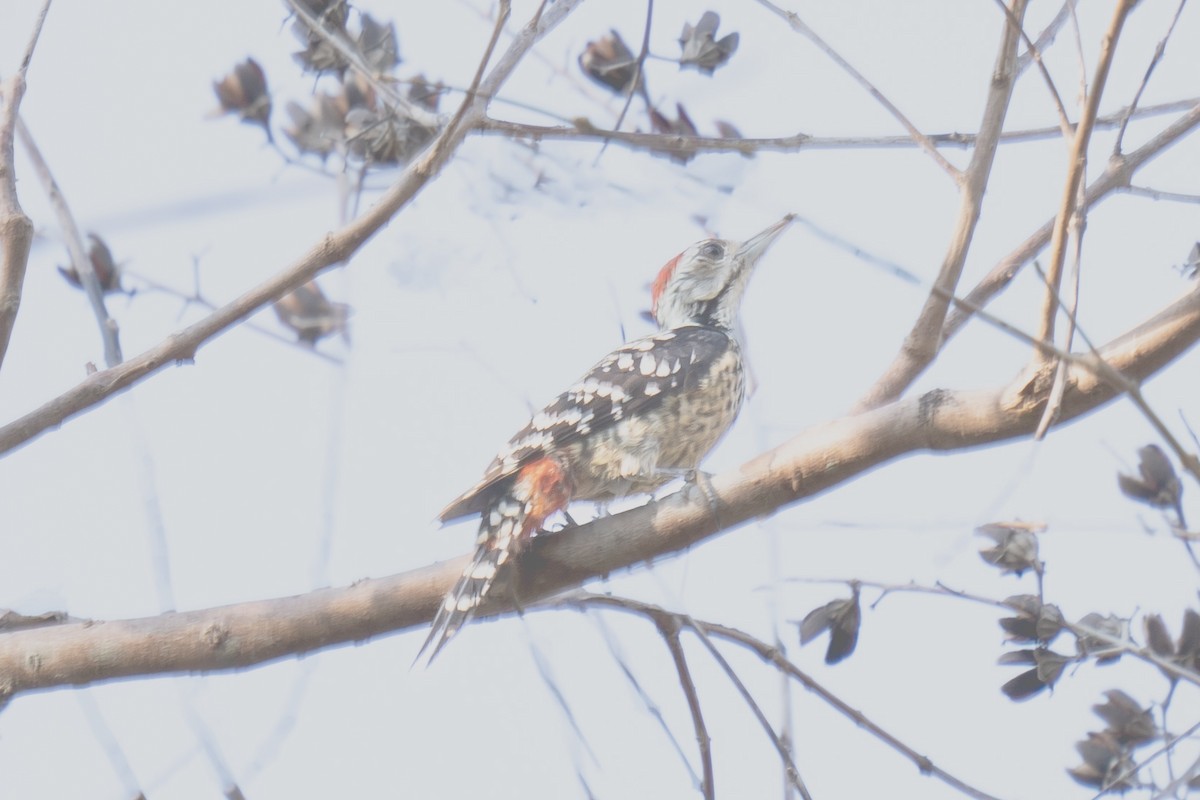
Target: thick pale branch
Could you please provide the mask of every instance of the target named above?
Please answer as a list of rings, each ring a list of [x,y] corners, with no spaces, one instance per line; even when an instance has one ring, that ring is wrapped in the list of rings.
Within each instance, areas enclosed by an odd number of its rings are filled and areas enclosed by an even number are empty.
[[[1111,158],[1103,174],[1090,185],[1085,193],[1084,206],[1089,209],[1114,192],[1127,188],[1134,174],[1167,149],[1192,132],[1200,123],[1200,100],[1191,104],[1186,113],[1135,151],[1126,155]],[[1029,262],[1050,242],[1055,220],[1052,218],[1042,225],[1013,251],[993,267],[965,298],[972,305],[982,307],[1006,288],[1024,265]],[[971,311],[960,308],[949,315],[943,330],[943,343],[953,337],[971,316]],[[911,384],[927,364],[923,364],[907,378]]]
[[[874,467],[906,455],[931,451],[949,451],[1029,435],[1037,425],[1049,386],[1050,370],[1042,368],[1025,373],[1002,390],[965,392],[938,390],[812,428],[731,472],[712,477],[711,489],[720,500],[717,515],[701,492],[681,491],[659,501],[555,535],[536,538],[524,557],[518,596],[529,602],[685,549],[718,533],[828,490]],[[129,621],[78,623],[14,632],[0,637],[0,695],[125,677],[238,668],[358,641],[427,623],[465,566],[466,556],[405,573],[305,595]],[[1200,292],[1198,288],[1135,329],[1100,349],[1104,361],[1131,380],[1141,381],[1161,369],[1200,339]],[[1093,371],[1072,367],[1063,401],[1062,420],[1070,420],[1093,410],[1122,394]],[[484,610],[491,615],[512,611],[512,605],[499,600]]]
[[[575,8],[581,0],[563,0],[522,30],[483,81],[456,124],[448,125],[420,157],[410,164],[373,207],[339,230],[329,234],[292,265],[196,323],[173,334],[158,345],[114,367],[94,373],[79,384],[35,410],[0,428],[0,455],[19,446],[168,365],[192,361],[199,347],[281,296],[301,286],[324,269],[348,259],[422,189],[428,181],[438,173],[468,133],[484,116],[488,103],[531,46]]]
[[[1051,240],[1051,249],[1046,270],[1048,291],[1044,294],[1038,338],[1048,341],[1053,341],[1058,306],[1055,294],[1059,288],[1066,249],[1069,222],[1075,212],[1080,186],[1084,179],[1088,147],[1099,107],[1115,52],[1116,43],[1128,14],[1136,4],[1136,0],[1120,0],[1101,44],[1101,52],[1070,150],[1062,197]],[[1043,352],[1035,351],[1034,358],[1041,359],[1046,358]]]
[[[0,102],[4,103],[0,111],[0,366],[4,360],[20,305],[24,278],[33,237],[33,224],[21,207],[16,189],[15,154],[14,141],[20,106],[26,87],[26,75],[50,5],[50,0],[46,0],[38,16],[19,67],[11,77],[0,85]]]
[[[929,364],[941,347],[942,329],[950,304],[949,298],[956,291],[982,209],[983,200],[1017,74],[1017,47],[1022,35],[1021,27],[1026,7],[1026,0],[1013,0],[993,69],[976,147],[960,184],[959,206],[951,240],[935,283],[937,291],[931,292],[893,362],[855,406],[856,412],[874,408],[899,396],[909,383],[906,379],[915,364]]]

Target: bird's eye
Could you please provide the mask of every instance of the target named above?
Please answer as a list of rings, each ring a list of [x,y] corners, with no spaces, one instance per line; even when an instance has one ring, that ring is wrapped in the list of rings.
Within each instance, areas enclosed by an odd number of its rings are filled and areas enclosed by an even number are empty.
[[[722,246],[716,242],[707,242],[701,246],[700,253],[703,257],[714,260],[720,259],[723,255],[724,251]]]

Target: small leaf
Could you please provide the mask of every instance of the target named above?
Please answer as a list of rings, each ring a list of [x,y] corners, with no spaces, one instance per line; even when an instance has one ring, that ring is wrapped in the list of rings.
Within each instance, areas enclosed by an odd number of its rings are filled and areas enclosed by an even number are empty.
[[[1012,700],[1021,701],[1029,698],[1043,690],[1051,687],[1060,678],[1065,666],[1073,661],[1071,658],[1046,649],[1012,651],[1005,653],[998,659],[998,663],[1004,665],[1013,665],[1032,664],[1034,668],[1026,671],[1002,685],[1001,689]]]
[[[1064,619],[1060,609],[1056,605],[1043,603],[1034,595],[1017,595],[1007,598],[1004,602],[1019,613],[1016,617],[1002,618],[999,622],[1011,641],[1022,641],[1044,645],[1049,643],[1060,634],[1064,626]]]
[[[1128,751],[1119,744],[1112,735],[1106,732],[1090,732],[1087,739],[1077,743],[1076,748],[1084,760],[1083,764],[1067,771],[1077,782],[1096,789],[1124,791],[1134,787],[1131,781],[1133,770],[1133,762]]]
[[[851,597],[832,601],[809,612],[799,624],[801,646],[807,644],[825,631],[830,631],[830,641],[826,651],[825,660],[826,664],[835,664],[852,654],[856,646],[861,622],[861,613],[858,590],[855,588]]]
[[[1118,484],[1121,491],[1128,497],[1156,508],[1174,511],[1179,519],[1180,525],[1184,526],[1181,502],[1182,484],[1170,461],[1157,445],[1151,444],[1139,449],[1139,476],[1118,474]]]
[[[1157,614],[1146,615],[1143,621],[1149,647],[1154,654],[1166,658],[1172,658],[1175,654],[1175,647],[1172,639],[1161,616]]]
[[[328,70],[341,76],[349,66],[349,62],[339,49],[331,43],[327,37],[315,31],[301,18],[297,18],[292,27],[293,34],[305,45],[305,49],[293,54],[293,58],[307,71],[319,75]],[[348,38],[345,27],[348,17],[348,6],[345,0],[300,0],[300,3],[328,37]]]
[[[1036,534],[1045,530],[1045,525],[1035,523],[1009,522],[1007,523],[990,523],[976,528],[976,533],[990,537],[996,546],[981,550],[980,555],[988,563],[1001,568],[1003,573],[1014,573],[1019,577],[1028,569],[1040,574],[1044,565],[1038,559],[1039,549]]]
[[[736,51],[739,43],[739,33],[732,33],[716,41],[716,32],[719,25],[719,17],[715,12],[706,11],[695,26],[685,23],[679,42],[682,50],[680,61],[681,68],[692,67],[710,76],[717,67],[727,63],[732,54]]]
[[[1194,670],[1200,665],[1200,614],[1191,608],[1185,609],[1181,633],[1176,646],[1176,654],[1182,666]]]
[[[377,73],[386,73],[401,62],[399,55],[394,24],[382,25],[364,11],[360,19],[361,30],[357,40],[358,49],[363,61]]]
[[[1104,693],[1107,699],[1105,703],[1094,705],[1093,710],[1108,726],[1108,731],[1121,745],[1134,746],[1150,741],[1158,736],[1158,730],[1149,709],[1144,709],[1129,695],[1117,688]]]

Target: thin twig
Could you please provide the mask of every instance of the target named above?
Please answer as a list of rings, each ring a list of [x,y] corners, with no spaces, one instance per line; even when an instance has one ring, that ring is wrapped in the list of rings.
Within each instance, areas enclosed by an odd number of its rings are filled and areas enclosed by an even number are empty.
[[[1153,665],[1172,676],[1193,685],[1200,686],[1200,674],[1156,653],[1148,647],[1144,648],[1138,646],[1127,638],[1121,638],[1084,624],[1067,622],[1064,626],[1078,637],[1096,640]]]
[[[1009,21],[1018,31],[1027,48],[1026,53],[1017,57],[1014,67],[1015,74],[1019,75],[1022,70],[1022,58],[1027,57],[1036,64],[1046,86],[1059,119],[1059,126],[1064,139],[1070,138],[1072,127],[1060,95],[1051,75],[1045,65],[1038,44],[1030,40],[1023,27],[1023,23],[1002,0],[993,0]],[[1051,24],[1053,26],[1062,24],[1058,20],[1067,18],[1065,5]],[[1045,30],[1042,35],[1046,35]]]
[[[679,636],[680,625],[676,619],[659,618],[655,620],[661,634],[672,656],[692,717],[701,760],[703,776],[702,789],[705,800],[715,800],[714,774],[711,750],[711,740],[705,724],[696,688],[689,669]]]
[[[307,282],[332,265],[345,261],[408,204],[442,168],[469,132],[484,116],[489,99],[497,92],[532,46],[576,8],[581,0],[558,0],[535,24],[526,25],[480,85],[476,100],[461,125],[444,128],[429,146],[398,175],[393,185],[354,221],[336,231],[327,234],[296,262],[196,323],[178,331],[129,361],[93,374],[72,389],[22,417],[0,428],[0,453],[16,447],[167,366],[191,362],[200,347],[271,302]]]
[[[124,268],[123,274],[144,285],[144,289],[137,286],[137,294],[162,293],[183,301],[185,310],[189,305],[196,305],[212,312],[220,307],[200,293],[198,287],[190,294],[159,282],[143,274]],[[269,328],[258,324],[252,320],[248,320],[240,326],[292,348],[299,350],[336,365],[345,365],[345,360],[301,341],[294,336],[287,336]]]
[[[1122,121],[1113,148],[1112,155],[1117,156],[1121,155],[1124,137],[1130,117],[1136,109],[1142,95],[1155,69],[1164,56],[1166,46],[1179,20],[1187,0],[1180,0],[1179,4],[1168,28],[1162,39],[1157,43],[1154,53],[1143,77],[1128,108],[1128,113]]]
[[[764,713],[734,669],[716,647],[708,636],[708,626],[700,624],[688,618],[689,623],[713,658],[726,674],[749,707],[767,736],[774,746],[783,764],[789,781],[804,800],[812,800],[812,797],[803,781],[787,747],[783,743]]]
[[[644,76],[644,65],[649,52],[649,45],[653,19],[654,0],[647,0],[647,11],[640,51],[635,64],[635,70],[625,97],[622,108],[613,127],[616,131],[620,129],[631,105],[633,96],[638,86],[642,88],[643,98],[647,106],[648,114],[651,106]],[[601,155],[607,147],[609,141],[605,141],[593,165],[597,164]]]
[[[144,798],[146,795],[127,754],[118,737],[102,712],[92,690],[84,689],[76,694],[76,699],[94,741],[104,753],[112,770],[120,784],[125,796],[132,798]]]
[[[20,205],[16,182],[14,139],[19,117],[19,110],[26,88],[26,77],[51,1],[45,0],[39,13],[16,72],[0,86],[0,174],[0,365],[3,364],[21,302],[23,287],[33,235],[33,224]]]
[[[1023,74],[1030,64],[1036,60],[1040,61],[1041,55],[1056,39],[1057,35],[1068,16],[1070,6],[1075,0],[1066,0],[1055,16],[1047,25],[1039,35],[1036,41],[1032,43],[1032,47],[1017,57],[1017,69],[1018,75]]]
[[[450,131],[456,130],[469,110],[473,107],[487,66],[491,59],[494,52],[501,33],[511,14],[511,0],[500,0],[500,8],[488,43],[478,65],[472,80],[468,87],[465,97],[446,127]]]
[[[1130,379],[1105,361],[1096,345],[1078,324],[1075,308],[1064,302],[1039,268],[1039,272],[1047,286],[1067,315],[1073,331],[1077,331],[1089,350],[1087,356],[1072,355],[1070,362],[1084,366],[1130,397],[1137,409],[1158,433],[1193,478],[1200,482],[1200,459],[1195,453],[1189,452],[1145,399],[1138,382]],[[1056,347],[1049,347],[1049,343],[1029,342],[1063,361],[1063,357]],[[1188,549],[1191,554],[1190,544]]]
[[[1081,180],[1077,191],[1078,195],[1069,228],[1072,247],[1070,267],[1069,296],[1065,301],[1059,296],[1061,307],[1067,314],[1068,324],[1063,349],[1070,352],[1073,347],[1075,334],[1078,328],[1078,306],[1080,295],[1083,238],[1087,224],[1087,212],[1085,198],[1086,188]],[[1060,359],[1056,365],[1053,383],[1041,421],[1033,436],[1035,441],[1041,441],[1049,428],[1057,418],[1065,392],[1069,365]]]
[[[1164,717],[1163,732],[1164,743],[1154,751],[1139,762],[1133,764],[1114,778],[1106,783],[1110,786],[1119,786],[1156,760],[1164,755],[1170,755],[1178,742],[1190,740],[1200,729],[1200,720],[1195,723],[1180,735],[1173,735],[1166,733],[1165,712],[1168,702],[1163,702]],[[1093,796],[1092,800],[1099,800],[1110,792],[1106,788],[1102,790]],[[1173,683],[1170,690],[1172,693],[1177,684]]]
[[[1100,55],[1070,151],[1062,196],[1052,235],[1047,271],[1049,286],[1056,289],[1060,284],[1064,260],[1068,225],[1077,203],[1077,194],[1084,175],[1088,146],[1093,129],[1093,125],[1115,53],[1116,43],[1128,14],[1136,4],[1136,0],[1118,0],[1112,19],[1101,41]],[[1047,291],[1043,300],[1037,338],[1048,341],[1054,339],[1056,315],[1059,307],[1054,293]],[[1046,356],[1040,349],[1034,355],[1035,360],[1044,360]]]
[[[663,614],[676,616],[680,623],[695,630],[711,646],[705,637],[720,639],[742,646],[798,682],[856,725],[864,729],[917,766],[921,773],[931,775],[970,797],[980,800],[996,800],[996,798],[969,785],[938,767],[927,757],[920,754],[839,698],[781,654],[778,649],[738,629],[704,621],[696,620],[685,614],[675,614],[657,606],[628,598],[577,592],[554,600],[553,606],[597,606],[617,609],[654,619]]]
[[[786,21],[792,29],[809,40],[815,45],[870,94],[895,119],[902,125],[912,139],[945,172],[957,183],[962,179],[961,171],[947,160],[938,150],[936,144],[925,135],[881,92],[817,34],[801,20],[798,14],[783,9],[768,0],[758,0],[758,3]]]
[[[667,723],[661,709],[638,680],[628,662],[620,651],[619,643],[601,614],[586,612],[589,618],[599,629],[610,654],[642,703],[645,710],[657,722],[686,769],[693,784],[698,789],[702,788],[701,777],[697,774],[681,744]]]
[[[1013,0],[1013,7],[1004,27],[991,76],[990,85],[981,122],[979,139],[967,169],[961,174],[958,209],[949,244],[931,292],[892,362],[854,406],[855,412],[877,407],[898,397],[909,383],[907,379],[916,364],[928,364],[935,358],[942,345],[942,331],[950,306],[949,298],[956,292],[982,210],[983,202],[1016,78],[1015,61],[1027,0]]]
[[[943,329],[942,346],[951,339],[972,316],[971,307],[983,307],[1007,287],[1020,271],[1050,241],[1056,220],[1051,219],[1040,227],[1015,249],[993,266],[989,271],[964,298],[965,303],[949,315]],[[1118,159],[1111,159],[1106,169],[1089,187],[1085,195],[1086,206],[1090,209],[1111,194],[1128,186],[1132,176],[1162,152],[1193,131],[1200,122],[1200,99],[1189,108],[1188,112],[1173,122],[1139,149]],[[905,377],[909,385],[920,375],[928,364],[914,364],[912,372]]]
[[[1163,201],[1178,202],[1190,204],[1200,204],[1200,195],[1173,192],[1141,186],[1131,185],[1121,188],[1122,193],[1148,198],[1157,201]]]
[[[613,142],[635,149],[651,149],[678,148],[690,151],[750,154],[758,152],[798,152],[804,150],[860,150],[911,149],[918,145],[908,136],[855,137],[835,136],[823,137],[800,133],[791,136],[726,138],[613,130],[596,126],[585,119],[575,119],[572,125],[546,126],[489,118],[480,123],[480,132],[533,141],[594,141]],[[1060,127],[1043,127],[1000,133],[1000,143],[1010,144],[1044,140],[1061,137]],[[1194,109],[1200,101],[1199,97],[1138,108],[1132,115],[1135,119]],[[980,133],[953,133],[927,134],[937,147],[966,149],[975,147]],[[1118,128],[1126,108],[1097,119],[1095,127],[1099,129]]]
[[[548,660],[529,630],[527,622],[522,616],[522,622],[525,627],[527,645],[541,681],[554,700],[573,734],[574,740],[579,743],[595,765],[599,766],[599,760],[589,744],[587,737],[578,722],[565,694],[553,674]],[[583,779],[582,765],[576,763],[576,771]]]
[[[22,120],[17,119],[17,133],[49,200],[54,209],[68,249],[73,267],[79,277],[95,316],[102,338],[106,366],[110,368],[118,366],[123,360],[119,340],[119,327],[106,308],[103,291],[97,278],[78,226],[62,192],[54,178],[34,139]]]
[[[950,597],[1005,610],[1012,611],[1012,606],[1001,600],[952,588],[940,582],[932,585],[926,585],[913,582],[901,584],[864,580],[857,578],[815,578],[793,577],[784,579],[785,583],[816,585],[828,584],[833,585],[857,586],[861,588],[875,589],[880,592],[880,597],[869,607],[874,608],[886,597],[891,594],[929,594]]]

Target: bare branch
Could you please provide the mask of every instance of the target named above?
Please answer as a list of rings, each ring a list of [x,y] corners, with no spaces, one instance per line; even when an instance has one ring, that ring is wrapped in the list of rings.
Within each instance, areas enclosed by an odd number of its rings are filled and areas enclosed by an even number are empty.
[[[1071,133],[1071,124],[1057,88],[1043,61],[1039,45],[1030,40],[1023,27],[1022,20],[1018,19],[1015,13],[1004,4],[1003,0],[993,0],[1006,16],[1010,24],[1016,27],[1026,47],[1026,52],[1017,58],[1014,64],[1015,75],[1020,76],[1024,65],[1032,62],[1036,64],[1049,93],[1059,119],[1059,126],[1064,138],[1068,138]],[[1057,16],[1039,38],[1048,37],[1048,33],[1055,32],[1066,18],[1067,6],[1064,5]]]
[[[949,315],[943,329],[942,346],[953,337],[973,315],[972,308],[982,308],[1007,287],[1025,264],[1030,262],[1050,240],[1055,222],[1052,218],[1035,231],[1015,249],[995,265],[966,296],[963,303]],[[1104,173],[1092,183],[1085,194],[1085,204],[1089,209],[1111,194],[1128,186],[1133,175],[1152,160],[1189,133],[1200,123],[1200,99],[1178,119],[1136,151],[1118,159],[1111,159]],[[924,370],[928,364],[914,362],[904,377],[906,389]]]
[[[529,602],[685,549],[724,530],[829,489],[883,463],[920,452],[954,450],[1028,435],[1035,428],[1048,392],[1047,370],[1032,369],[1009,386],[989,391],[936,390],[867,412],[818,425],[730,472],[712,477],[709,489],[719,500],[722,529],[716,524],[708,497],[686,489],[655,502],[550,536],[535,538],[523,558],[515,595]],[[404,573],[299,596],[126,621],[79,623],[17,631],[0,637],[0,695],[125,677],[239,668],[427,624],[464,568],[467,556]],[[1098,351],[1107,365],[1134,382],[1157,372],[1200,339],[1200,292],[1198,288]],[[1064,397],[1062,420],[1068,420],[1091,411],[1119,396],[1120,391],[1091,371],[1072,371]],[[512,598],[501,592],[479,615],[490,616],[513,611]]]
[[[953,295],[959,282],[982,209],[983,201],[1016,77],[1016,50],[1022,35],[1021,27],[1027,0],[1013,0],[1011,14],[1007,19],[993,70],[976,148],[960,183],[959,207],[950,243],[934,286],[941,291],[930,294],[894,360],[853,408],[858,411],[874,408],[899,396],[909,384],[908,378],[916,365],[926,365],[934,359],[942,344],[942,330],[950,304],[947,295]]]
[[[706,727],[699,701],[699,697],[689,669],[679,636],[679,624],[677,619],[661,617],[654,619],[672,656],[692,717],[702,765],[703,777],[702,789],[705,800],[715,800],[714,775],[711,748],[711,740]]]
[[[1119,0],[1108,29],[1102,38],[1100,55],[1068,158],[1068,167],[1059,208],[1052,235],[1047,270],[1047,284],[1055,289],[1059,286],[1065,254],[1068,224],[1076,206],[1077,194],[1084,175],[1088,147],[1095,119],[1114,55],[1116,43],[1128,14],[1136,4],[1136,0]],[[1055,293],[1047,291],[1043,300],[1038,338],[1049,341],[1054,339],[1055,323],[1058,307]],[[1046,358],[1041,352],[1035,352],[1034,359]]]
[[[1077,0],[1065,0],[1056,15],[1046,26],[1033,43],[1027,43],[1027,50],[1018,57],[1017,62],[1018,75],[1022,74],[1032,62],[1041,60],[1041,55],[1056,39],[1058,33],[1068,17],[1070,7]]]
[[[869,81],[800,19],[796,13],[783,10],[768,0],[758,0],[759,3],[787,22],[791,28],[812,42],[854,80],[858,83],[902,125],[914,142],[931,157],[939,167],[958,183],[962,177],[960,170],[943,157],[934,143],[924,134],[884,95]],[[1017,0],[1022,6],[1027,0]]]
[[[1173,192],[1154,189],[1150,187],[1128,185],[1120,190],[1130,195],[1148,198],[1157,201],[1166,201],[1193,204],[1200,204],[1200,195]]]
[[[822,137],[799,133],[791,136],[727,138],[621,131],[599,128],[585,118],[576,118],[571,126],[544,126],[487,118],[480,125],[481,132],[534,141],[600,141],[617,143],[633,149],[677,149],[692,152],[720,152],[750,154],[769,151],[784,152],[798,152],[803,150],[910,149],[917,145],[907,136],[859,137]],[[1044,127],[1000,133],[1000,142],[1005,144],[1043,140],[1062,136],[1061,127]],[[1134,119],[1193,109],[1200,101],[1200,97],[1141,107],[1131,112]],[[980,137],[979,133],[953,133],[927,134],[928,139],[939,147],[974,148]],[[1131,113],[1127,107],[1097,119],[1096,129],[1118,128],[1125,113]]]
[[[22,417],[0,428],[0,455],[104,401],[167,365],[192,362],[198,348],[276,299],[302,285],[328,267],[346,260],[422,190],[426,183],[438,173],[468,133],[483,118],[488,103],[528,50],[577,6],[581,0],[562,0],[524,28],[483,81],[476,96],[459,125],[447,125],[420,157],[416,157],[372,207],[348,225],[328,234],[293,264],[196,323],[169,336],[166,340],[120,365],[96,372],[68,391]]]
[[[653,20],[654,4],[653,0],[647,0],[647,9],[641,48],[636,60],[634,73],[626,93],[622,108],[614,125],[615,129],[619,130],[630,108],[635,91],[640,88],[648,113],[652,107],[644,77],[644,65],[649,52],[649,44]],[[600,154],[602,155],[609,142],[605,141]]]
[[[34,139],[22,120],[17,119],[17,132],[57,216],[70,256],[73,268],[79,277],[95,316],[103,342],[106,366],[113,368],[123,361],[119,340],[119,329],[117,323],[108,313],[104,298],[104,292],[97,277],[80,231],[63,193],[54,178]]]
[[[1180,0],[1179,4],[1168,28],[1162,39],[1157,43],[1154,53],[1143,77],[1128,108],[1130,113],[1136,110],[1139,101],[1156,67],[1165,54],[1165,48],[1179,20],[1187,0]],[[1121,153],[1125,134],[1130,117],[1126,116],[1122,121],[1115,141],[1112,153],[1115,157]]]
[[[33,237],[33,224],[21,207],[16,189],[14,137],[19,117],[19,109],[26,87],[26,75],[50,5],[50,0],[45,0],[17,70],[12,77],[0,84],[0,101],[4,102],[0,115],[0,366],[4,360],[20,305],[24,278]]]
[[[597,606],[614,609],[649,617],[657,621],[663,616],[674,617],[678,624],[692,628],[711,648],[711,638],[724,640],[748,649],[788,677],[798,682],[856,725],[863,728],[916,765],[922,773],[932,775],[970,797],[980,800],[996,800],[993,797],[969,785],[939,768],[927,757],[920,754],[839,698],[786,658],[780,649],[735,628],[697,620],[685,614],[677,614],[650,604],[628,598],[579,592],[558,600],[557,605],[572,605],[582,607]]]
[[[777,734],[764,713],[736,672],[716,647],[708,636],[706,627],[688,618],[689,622],[713,658],[726,674],[750,709],[777,751],[782,763],[789,783],[801,796],[804,800],[812,800],[812,796],[803,781],[788,749]]]

